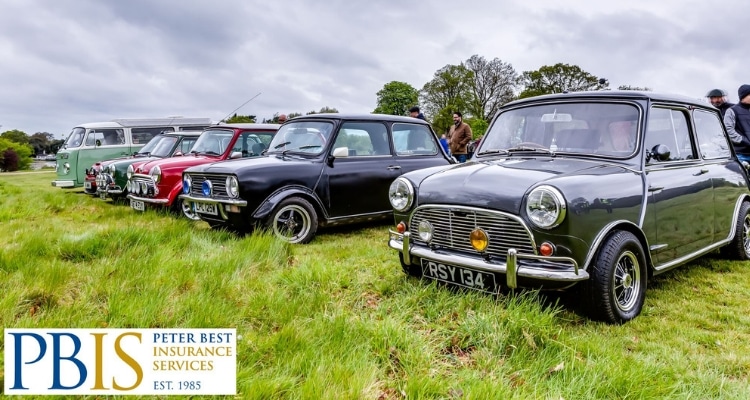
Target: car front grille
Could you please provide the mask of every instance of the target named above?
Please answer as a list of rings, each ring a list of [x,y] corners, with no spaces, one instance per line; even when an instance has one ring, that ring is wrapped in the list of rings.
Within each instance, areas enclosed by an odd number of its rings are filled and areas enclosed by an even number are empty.
[[[211,182],[212,191],[210,197],[227,198],[228,196],[226,188],[226,181],[227,175],[199,174],[191,173],[190,176],[192,180],[190,194],[194,196],[205,196],[203,189],[203,184],[206,180]]]
[[[489,245],[485,253],[491,256],[505,258],[509,248],[516,249],[519,253],[536,254],[535,245],[529,231],[521,220],[516,216],[501,212],[466,207],[448,206],[427,206],[418,208],[412,215],[409,225],[412,231],[411,241],[425,244],[417,233],[417,228],[420,222],[425,220],[433,226],[433,237],[429,244],[431,247],[478,253],[472,246],[470,240],[470,233],[477,228],[483,229],[489,237]]]

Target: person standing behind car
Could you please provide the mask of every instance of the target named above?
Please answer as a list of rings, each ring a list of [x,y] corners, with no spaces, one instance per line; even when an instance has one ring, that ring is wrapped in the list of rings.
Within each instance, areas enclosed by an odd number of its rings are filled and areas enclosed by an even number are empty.
[[[467,145],[472,139],[472,132],[471,127],[462,120],[462,113],[458,111],[453,113],[453,119],[454,123],[450,128],[448,136],[449,136],[449,140],[451,155],[453,155],[459,163],[463,163],[467,161]]]
[[[750,85],[744,84],[739,87],[738,91],[739,103],[734,105],[726,111],[724,118],[724,123],[736,153],[739,160],[750,162]]]
[[[420,109],[418,106],[414,106],[409,109],[410,116],[416,118],[421,119],[426,121],[426,118],[423,113],[421,113]]]
[[[727,94],[724,90],[720,89],[714,89],[709,91],[706,96],[709,100],[712,105],[720,110],[722,118],[724,117],[727,109],[731,108],[735,104],[727,102]]]
[[[448,153],[449,157],[451,155],[447,137],[446,138],[446,134],[442,134],[439,140],[440,143],[447,155]]]

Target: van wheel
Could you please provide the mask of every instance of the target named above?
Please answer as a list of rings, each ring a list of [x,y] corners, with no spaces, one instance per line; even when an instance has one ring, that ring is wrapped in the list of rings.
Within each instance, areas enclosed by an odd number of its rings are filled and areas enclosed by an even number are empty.
[[[750,203],[746,202],[743,202],[739,211],[735,227],[735,233],[733,239],[729,244],[722,248],[722,255],[727,258],[739,260],[746,260],[750,259]]]
[[[305,199],[298,197],[291,197],[280,202],[274,210],[267,224],[269,229],[277,236],[290,243],[297,243],[302,244],[307,243],[312,239],[316,232],[318,225],[318,220],[317,215],[312,205]]]
[[[632,233],[625,231],[617,231],[610,235],[601,248],[590,271],[590,278],[584,287],[586,295],[583,299],[589,314],[592,318],[615,324],[621,324],[634,318],[639,315],[644,304],[647,285],[647,274],[645,254],[640,242]]]

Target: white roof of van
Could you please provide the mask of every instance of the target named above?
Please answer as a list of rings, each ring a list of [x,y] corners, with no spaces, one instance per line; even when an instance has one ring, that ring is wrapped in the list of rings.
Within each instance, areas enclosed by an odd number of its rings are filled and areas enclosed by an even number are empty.
[[[209,118],[198,118],[176,117],[167,117],[165,118],[141,118],[115,119],[111,121],[86,123],[78,125],[78,127],[89,128],[110,128],[133,127],[146,127],[169,126],[185,126],[189,125],[200,126],[208,126],[212,124],[212,120]]]

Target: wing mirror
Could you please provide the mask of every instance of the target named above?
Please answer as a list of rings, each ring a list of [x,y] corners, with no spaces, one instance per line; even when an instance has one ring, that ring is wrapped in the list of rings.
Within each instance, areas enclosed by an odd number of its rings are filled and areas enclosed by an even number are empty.
[[[232,152],[229,158],[231,159],[235,159],[242,158],[242,152]]]
[[[670,159],[671,152],[668,146],[661,144],[657,144],[649,151],[647,153],[646,161],[649,161],[653,159],[657,161],[666,161]]]
[[[339,148],[335,148],[332,154],[334,157],[339,158],[345,158],[349,156],[349,148],[347,147],[337,147]]]

